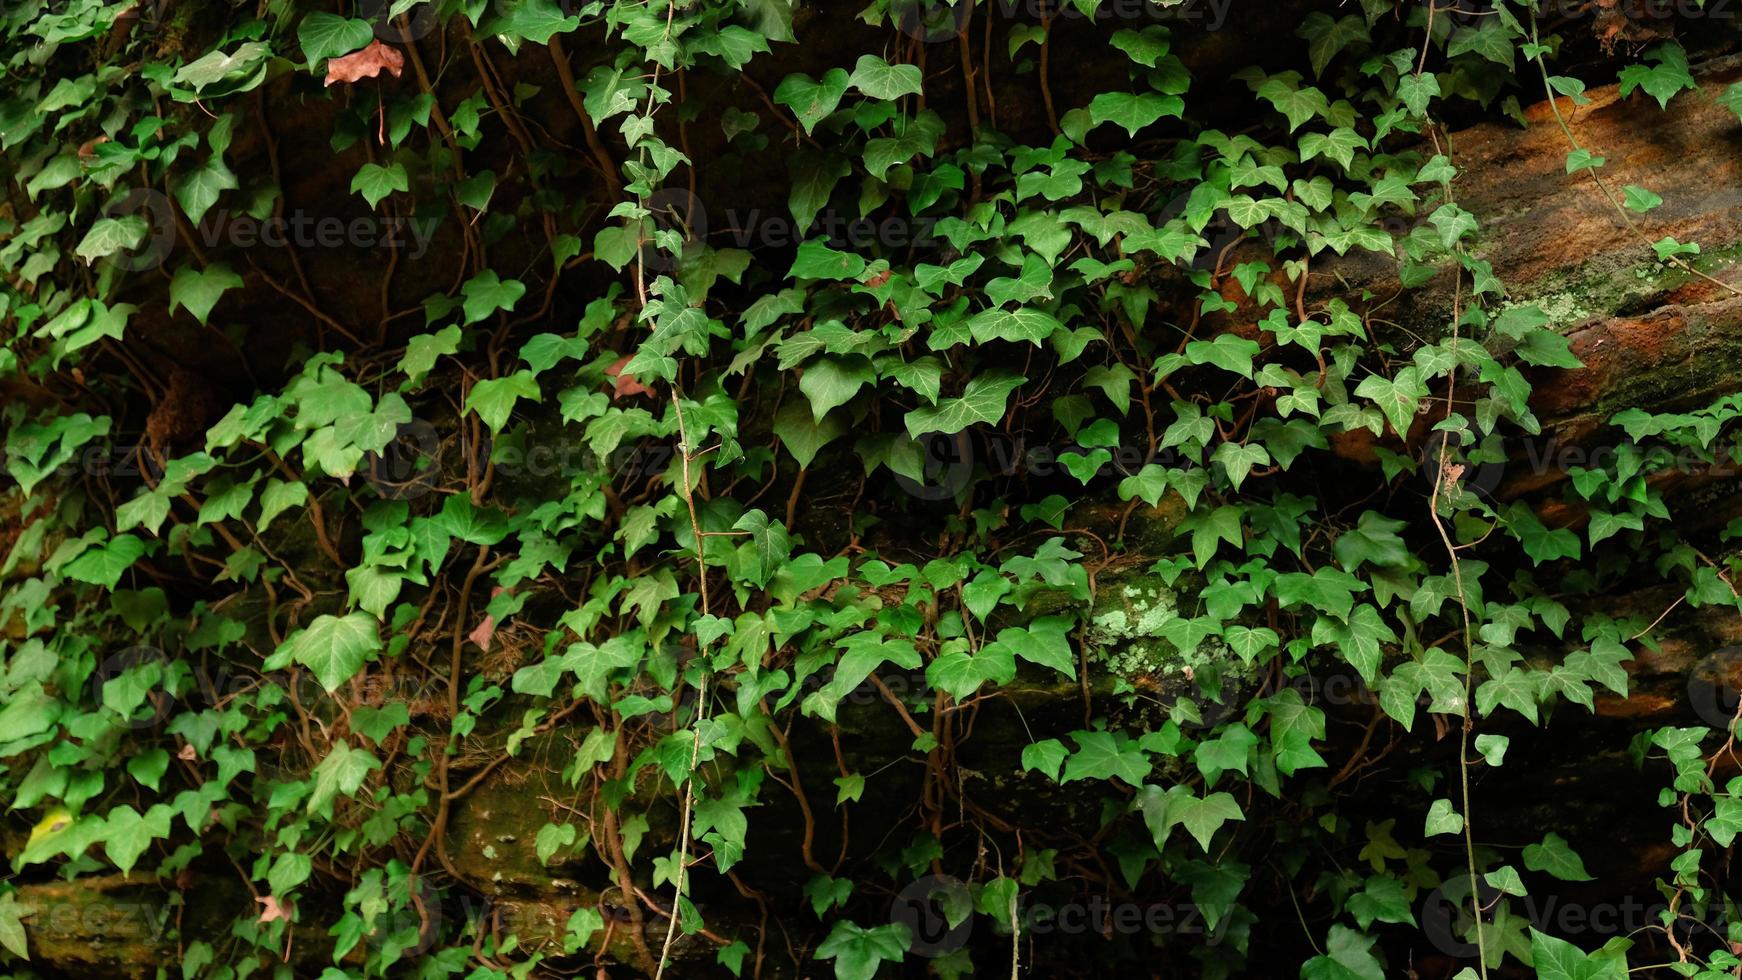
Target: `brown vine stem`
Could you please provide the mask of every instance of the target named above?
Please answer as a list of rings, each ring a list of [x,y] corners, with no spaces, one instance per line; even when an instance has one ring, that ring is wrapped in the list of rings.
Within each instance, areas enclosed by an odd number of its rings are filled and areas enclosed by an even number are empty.
[[[675,873],[673,909],[654,974],[655,980],[662,980],[673,946],[685,899],[696,768],[699,763],[701,724],[707,715],[708,681],[706,644],[698,638],[697,659],[701,666],[696,714],[691,726],[692,745],[686,778],[679,788],[683,796],[680,809],[679,852]],[[696,484],[690,470],[698,455],[692,451],[682,410],[680,386],[673,379],[671,399],[678,426],[682,485],[679,489],[686,506],[693,536],[697,563],[697,591],[703,616],[710,615],[705,558],[705,538],[701,531],[692,492]],[[636,217],[638,230],[634,281],[640,310],[645,310],[647,299],[645,253],[639,231],[645,228],[645,215]],[[647,101],[642,117],[648,124],[649,133],[657,102],[661,64],[655,60],[650,82]],[[672,34],[677,4],[668,4],[664,36],[668,41]],[[637,203],[645,212],[646,198],[637,192]]]
[[[1447,471],[1447,440],[1442,440],[1439,450],[1438,469],[1430,511],[1436,530],[1447,550],[1453,570],[1463,624],[1464,643],[1466,656],[1461,714],[1459,766],[1463,824],[1463,834],[1469,878],[1480,975],[1486,979],[1486,949],[1482,927],[1480,893],[1477,884],[1477,868],[1474,852],[1469,772],[1469,746],[1472,724],[1471,697],[1473,662],[1472,630],[1460,560],[1437,510]],[[1451,390],[1452,385],[1448,385],[1447,411],[1449,416],[1452,399]],[[1454,316],[1454,344],[1458,327]],[[1454,366],[1452,377],[1454,381],[1456,370]]]
[[[312,493],[308,495],[306,509],[315,533],[317,545],[326,557],[341,569],[350,567],[339,554],[327,531],[323,510],[320,506],[318,494]],[[271,449],[263,444],[257,444],[262,446],[266,457],[287,479],[300,482],[302,476]]]
[[[468,600],[478,578],[487,568],[489,560],[489,546],[480,546],[456,598],[456,613],[451,633],[447,704],[450,725],[459,717],[460,699],[459,677],[461,670]],[[439,791],[437,812],[429,834],[415,855],[411,867],[412,876],[418,874],[433,846],[437,858],[454,878],[461,878],[446,856],[444,839],[452,800],[450,796],[449,758],[456,747],[450,729],[450,736],[436,757]]]
[[[1448,438],[1441,438],[1439,447],[1433,491],[1429,504],[1430,517],[1450,560],[1461,615],[1465,658],[1460,730],[1459,767],[1463,839],[1477,952],[1477,966],[1482,980],[1487,978],[1487,949],[1484,935],[1477,865],[1475,855],[1469,772],[1469,744],[1473,719],[1471,703],[1474,662],[1473,633],[1466,591],[1458,552],[1438,512],[1448,473]],[[1456,274],[1453,297],[1451,342],[1454,352],[1460,341],[1462,268]],[[1454,411],[1458,362],[1455,356],[1448,374],[1443,420],[1449,420]],[[1427,45],[1431,42],[1431,34],[1423,41],[1424,51],[1416,73],[1418,78],[1425,66]],[[1451,197],[1450,180],[1441,184],[1449,201]],[[1450,156],[1448,145],[1444,150]]]
[[[973,5],[965,6],[965,14],[957,36],[958,47],[963,78],[963,88],[970,126],[970,139],[977,139],[980,128],[980,117],[978,107],[978,93],[976,87],[976,72],[973,65],[970,35]]]
[[[1051,131],[1056,135],[1060,133],[1060,129],[1049,80],[1050,54],[1050,34],[1055,14],[1043,12],[1041,20],[1042,37],[1040,43],[1039,65],[1038,72],[1043,104]]]
[[[644,244],[640,239],[640,232],[646,228],[646,214],[637,217],[637,238],[635,283],[640,308],[645,308],[647,301],[647,292]],[[649,84],[647,103],[642,115],[643,121],[648,124],[648,132],[652,132],[651,122],[657,99],[659,81],[662,67],[656,60]],[[671,36],[676,4],[669,4],[664,39],[668,41]],[[637,203],[641,210],[646,211],[645,196],[637,193]],[[641,159],[646,160],[646,152],[641,151]],[[688,488],[686,479],[686,498]],[[677,396],[674,389],[674,401]]]
[[[580,122],[587,147],[607,184],[611,199],[615,200],[621,193],[621,185],[615,163],[598,133],[578,91],[567,54],[563,46],[559,35],[553,34],[547,46],[561,84],[572,108]]]
[[[681,904],[685,895],[696,771],[699,763],[701,724],[707,713],[708,679],[706,644],[698,638],[697,661],[702,667],[699,680],[696,717],[691,727],[692,745],[687,777],[682,787],[683,799],[680,816],[679,839],[679,859],[677,863],[673,907],[655,974],[655,980],[661,980],[668,962],[682,912]],[[698,578],[697,589],[703,616],[710,616],[705,563],[705,538],[701,531],[692,492],[691,465],[696,456],[689,440],[681,406],[681,397],[674,384],[672,402],[679,429],[682,486],[680,492],[686,505],[695,545]]]

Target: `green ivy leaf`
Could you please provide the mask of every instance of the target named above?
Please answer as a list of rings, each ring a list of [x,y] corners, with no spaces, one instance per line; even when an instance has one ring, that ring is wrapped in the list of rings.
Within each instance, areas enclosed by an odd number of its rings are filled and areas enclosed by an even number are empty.
[[[803,74],[792,74],[783,79],[773,94],[774,101],[792,109],[805,133],[811,134],[817,122],[834,112],[850,84],[850,77],[844,69],[836,68],[825,73],[819,82]]]
[[[749,509],[733,524],[733,529],[748,532],[755,555],[755,579],[759,585],[766,584],[767,580],[788,557],[791,549],[791,541],[784,524],[770,520],[761,509]]]
[[[1523,850],[1523,859],[1527,869],[1546,872],[1558,879],[1565,881],[1587,881],[1594,880],[1587,872],[1579,856],[1561,836],[1551,831],[1537,844],[1526,845]]]
[[[819,421],[833,409],[850,401],[865,384],[876,384],[876,373],[866,358],[857,355],[844,357],[825,357],[807,364],[799,381],[799,387],[809,401],[814,419]]]
[[[1121,500],[1140,499],[1150,507],[1156,506],[1168,489],[1169,469],[1156,464],[1146,464],[1139,472],[1127,477],[1119,483],[1118,492]]]
[[[1483,682],[1476,690],[1476,706],[1483,715],[1492,714],[1495,708],[1503,705],[1520,713],[1534,724],[1538,722],[1538,703],[1542,677],[1539,673],[1513,668]]]
[[[413,337],[408,341],[405,355],[398,361],[398,369],[407,376],[407,385],[413,385],[421,382],[440,356],[457,353],[462,331],[458,325],[450,325],[438,331]]]
[[[20,961],[29,961],[28,942],[21,920],[31,912],[28,907],[20,905],[15,890],[0,896],[0,945]]]
[[[367,46],[373,39],[373,29],[368,21],[355,18],[343,18],[327,12],[316,12],[306,15],[298,26],[298,39],[309,69],[314,69],[324,60],[353,52]]]
[[[1068,758],[1060,783],[1068,783],[1083,779],[1105,779],[1118,778],[1132,786],[1141,786],[1154,766],[1138,744],[1123,735],[1100,731],[1076,731],[1071,736],[1080,747]]]
[[[394,702],[379,709],[366,705],[353,710],[351,729],[364,735],[378,745],[384,742],[390,733],[409,724],[410,720],[409,709],[404,703]]]
[[[265,670],[278,670],[293,662],[309,668],[327,692],[335,691],[353,676],[381,650],[379,623],[366,612],[354,612],[343,616],[323,615],[287,638],[265,662]]]
[[[1301,77],[1298,72],[1288,72],[1269,79],[1259,87],[1257,94],[1268,101],[1289,120],[1290,133],[1310,119],[1329,111],[1329,101],[1318,88],[1300,86]]]
[[[1210,340],[1192,341],[1186,345],[1185,355],[1189,363],[1196,365],[1210,364],[1246,378],[1252,378],[1254,371],[1253,363],[1261,348],[1258,343],[1231,333],[1222,333]]]
[[[348,797],[358,793],[371,772],[382,767],[380,762],[367,750],[353,748],[343,741],[336,741],[331,750],[313,770],[313,787],[306,805],[306,812],[312,814],[319,813],[331,817],[333,801],[342,796]]]
[[[1627,960],[1624,954],[1607,946],[1595,953],[1587,954],[1571,943],[1552,937],[1531,926],[1529,948],[1538,980],[1626,980],[1629,974]]]
[[[1170,43],[1167,29],[1158,25],[1143,28],[1141,32],[1126,28],[1114,32],[1109,41],[1112,46],[1126,53],[1132,61],[1145,67],[1155,68],[1158,61],[1169,53]]]
[[[1440,96],[1441,91],[1437,76],[1432,73],[1425,72],[1418,75],[1406,75],[1398,80],[1398,95],[1412,115],[1420,116],[1425,114],[1431,100]]]
[[[1479,26],[1459,26],[1453,34],[1446,50],[1447,58],[1454,58],[1466,53],[1472,53],[1510,70],[1515,63],[1516,53],[1513,32],[1497,18],[1484,18]]]
[[[435,525],[452,538],[483,547],[490,547],[500,543],[509,533],[507,521],[499,511],[492,507],[480,507],[472,503],[469,494],[450,494],[446,499],[440,512],[434,519]]]
[[[169,290],[171,314],[179,307],[185,307],[202,325],[206,324],[210,313],[224,293],[244,285],[244,280],[226,264],[214,263],[200,271],[191,264],[182,265],[174,275]]]
[[[141,785],[158,792],[162,777],[166,773],[170,759],[167,750],[160,748],[153,748],[134,756],[127,761],[126,770]]]
[[[577,828],[572,824],[562,824],[546,823],[540,828],[535,837],[535,853],[540,863],[547,866],[558,851],[565,847],[572,847],[578,839]]]
[[[1729,84],[1725,89],[1716,99],[1717,103],[1737,114],[1742,119],[1742,81]]]
[[[858,278],[865,269],[865,260],[856,253],[837,251],[821,241],[813,240],[801,244],[788,275],[796,279],[839,280],[850,280]]]
[[[1394,377],[1373,374],[1363,379],[1355,390],[1356,396],[1370,400],[1383,413],[1399,437],[1407,437],[1422,399],[1429,394],[1427,386],[1421,379],[1417,368],[1409,366],[1399,369]]]
[[[847,83],[872,99],[892,100],[905,95],[920,95],[923,90],[923,79],[920,69],[914,65],[892,65],[876,55],[866,54],[859,57]]]
[[[146,551],[145,542],[133,535],[119,534],[102,544],[89,547],[64,566],[62,573],[71,580],[99,585],[113,591],[122,576]]]
[[[1358,519],[1356,527],[1345,531],[1337,537],[1333,549],[1338,561],[1347,572],[1355,573],[1365,562],[1380,567],[1404,567],[1411,560],[1408,546],[1399,533],[1407,528],[1407,522],[1387,517],[1375,511],[1364,511]]]
[[[1484,881],[1491,886],[1505,894],[1522,897],[1528,895],[1528,890],[1518,872],[1510,866],[1504,866],[1484,875]]]
[[[994,645],[1005,647],[1015,656],[1033,663],[1052,668],[1072,680],[1076,679],[1076,658],[1068,636],[1070,620],[1058,615],[1033,620],[1027,627],[1007,627],[999,632]]]
[[[1366,23],[1360,15],[1350,14],[1336,20],[1322,12],[1315,11],[1307,15],[1296,31],[1296,35],[1308,41],[1308,53],[1316,76],[1322,76],[1331,59],[1344,49],[1352,45],[1369,43],[1370,37]]]
[[[403,165],[396,163],[385,166],[366,162],[353,178],[350,185],[350,192],[361,194],[372,209],[377,207],[382,200],[392,193],[409,191],[409,181],[407,173]]]
[[[405,577],[397,572],[371,565],[361,565],[346,571],[345,576],[351,599],[354,605],[379,619],[385,619],[387,607],[398,597]]]
[[[462,287],[463,309],[466,325],[479,322],[498,312],[510,312],[525,294],[526,288],[523,282],[515,279],[502,280],[494,270],[487,269],[466,281]]]
[[[150,845],[153,840],[169,836],[172,811],[167,805],[159,804],[153,806],[143,815],[129,805],[121,805],[109,811],[101,835],[107,855],[123,874],[129,873]]]
[[[1052,315],[1038,309],[1023,308],[1016,310],[990,309],[982,311],[969,320],[967,326],[976,342],[985,343],[995,339],[1014,343],[1027,342],[1037,347],[1055,331],[1064,329],[1063,325]]]
[[[1440,798],[1434,801],[1431,805],[1425,821],[1424,834],[1428,837],[1461,833],[1464,821],[1462,816],[1457,812],[1449,799]]]
[[[1375,921],[1405,924],[1413,926],[1417,924],[1404,888],[1404,883],[1394,875],[1384,874],[1369,877],[1361,891],[1349,897],[1348,906],[1361,928],[1366,929]]]
[[[845,920],[836,920],[828,937],[816,948],[817,959],[833,960],[836,980],[873,980],[883,962],[900,963],[912,942],[907,926],[897,922],[866,928]]]
[[[1271,457],[1264,447],[1255,443],[1243,445],[1232,442],[1225,442],[1218,446],[1212,456],[1212,461],[1221,465],[1231,487],[1237,491],[1254,467],[1270,465]]]
[[[1050,738],[1028,744],[1023,748],[1020,761],[1024,771],[1037,771],[1057,782],[1061,773],[1061,769],[1070,753],[1063,743],[1056,739]]]
[[[1170,817],[1177,815],[1178,820],[1187,830],[1205,852],[1209,852],[1214,833],[1227,822],[1245,820],[1243,811],[1233,796],[1224,792],[1216,792],[1202,799],[1193,798],[1188,794],[1170,808]]]
[[[1233,625],[1226,628],[1222,637],[1245,664],[1250,665],[1267,652],[1278,647],[1280,643],[1280,637],[1275,630],[1265,627],[1254,628],[1242,625]]]
[[[1654,209],[1662,204],[1663,200],[1660,196],[1648,189],[1637,185],[1625,185],[1623,189],[1624,197],[1624,204],[1628,209],[1642,214]]]
[[[989,371],[970,379],[960,397],[947,399],[934,406],[925,406],[906,413],[905,423],[909,436],[914,438],[930,432],[953,434],[977,423],[991,423],[1002,419],[1010,393],[1028,381],[1026,377],[1013,375],[1000,371]]]
[[[1232,770],[1249,776],[1248,759],[1259,740],[1245,725],[1237,722],[1220,730],[1216,736],[1201,741],[1193,752],[1193,762],[1204,777],[1206,786],[1213,786],[1223,772]]]
[[[272,51],[270,45],[259,41],[249,41],[238,45],[235,51],[227,53],[221,49],[213,50],[180,68],[171,79],[172,94],[177,101],[187,102],[250,90],[264,81]]]
[[[292,851],[281,852],[275,859],[266,877],[271,894],[283,896],[288,894],[308,879],[312,870],[312,860],[309,855]]]
[[[501,36],[510,37],[545,46],[555,34],[574,32],[582,22],[579,14],[568,14],[556,0],[500,0],[494,7],[500,18],[490,21],[490,30]]]
[[[958,700],[969,698],[985,683],[1006,684],[1015,677],[1015,667],[1012,652],[1009,647],[999,647],[990,644],[976,655],[958,650],[942,654],[927,664],[926,679],[928,684]]]
[[[149,227],[144,218],[138,215],[127,215],[120,217],[102,218],[94,223],[75,248],[75,254],[89,264],[100,258],[137,247],[144,239]]]
[[[1095,127],[1110,122],[1117,124],[1127,132],[1128,136],[1135,137],[1138,131],[1165,117],[1180,118],[1186,105],[1181,97],[1151,92],[1139,93],[1105,92],[1095,96],[1089,106],[1090,119]]]
[[[198,224],[209,210],[219,199],[223,191],[237,189],[239,185],[234,173],[215,156],[211,161],[175,178],[173,185],[176,198],[191,222]]]
[[[1322,156],[1334,161],[1345,169],[1350,169],[1353,165],[1355,151],[1367,149],[1367,143],[1353,128],[1340,127],[1327,134],[1312,133],[1304,134],[1299,141],[1300,154],[1303,162]]]
[[[1619,92],[1624,99],[1637,89],[1642,89],[1660,103],[1660,108],[1665,108],[1674,96],[1685,90],[1697,90],[1699,86],[1692,76],[1685,50],[1675,42],[1665,41],[1657,44],[1646,52],[1645,57],[1653,63],[1649,65],[1637,64],[1624,67],[1619,74]]]
[[[780,410],[775,419],[774,432],[781,440],[782,444],[798,463],[801,469],[807,469],[822,448],[845,433],[846,429],[844,423],[832,415],[817,419],[805,403],[791,401]]]
[[[493,433],[499,433],[507,422],[516,403],[522,399],[537,402],[541,401],[541,390],[535,377],[530,370],[522,370],[504,377],[475,382],[463,405],[466,412],[476,414]]]
[[[1339,924],[1333,924],[1330,928],[1324,953],[1309,960],[1301,966],[1301,980],[1385,980],[1384,968],[1370,950],[1377,940]]]

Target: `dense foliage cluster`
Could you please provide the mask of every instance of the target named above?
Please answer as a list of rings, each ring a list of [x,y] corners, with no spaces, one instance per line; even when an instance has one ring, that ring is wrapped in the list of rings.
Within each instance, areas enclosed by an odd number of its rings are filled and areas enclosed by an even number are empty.
[[[1525,3],[1280,5],[1288,28],[1231,62],[1192,1],[1015,5],[877,0],[863,10],[765,0],[406,0],[329,4],[21,0],[1,10],[5,436],[0,773],[10,871],[0,889],[0,962],[29,978],[54,882],[141,888],[176,910],[144,975],[492,978],[582,974],[1058,975],[1125,964],[1205,976],[1402,977],[1431,937],[1463,976],[1615,977],[1643,967],[1714,980],[1742,968],[1721,866],[1742,824],[1742,785],[1713,778],[1733,733],[1702,726],[1648,731],[1635,746],[1673,825],[1658,917],[1596,949],[1554,934],[1518,911],[1530,897],[1589,877],[1561,826],[1518,848],[1487,839],[1471,782],[1507,760],[1515,734],[1629,691],[1628,665],[1656,625],[1597,600],[1621,582],[1670,584],[1676,606],[1741,609],[1723,540],[1685,540],[1651,477],[1663,446],[1704,461],[1730,458],[1741,402],[1612,418],[1617,450],[1567,483],[1572,527],[1492,493],[1508,437],[1537,432],[1532,382],[1576,367],[1560,312],[1508,299],[1507,271],[1482,259],[1483,216],[1459,206],[1460,157],[1446,120],[1509,116],[1556,95],[1569,181],[1585,181],[1623,235],[1662,201],[1650,186],[1613,186],[1560,110],[1583,102],[1586,83],[1555,68],[1565,44]],[[1712,95],[1669,35],[1618,50],[1620,93],[1637,113]],[[1191,909],[1193,927],[1063,937],[1025,910],[1097,897]],[[563,871],[559,918],[514,914],[508,851]],[[1438,299],[1409,323],[1336,270],[1360,261]],[[504,779],[526,815],[521,840],[460,827],[483,788]],[[1642,259],[1705,277],[1697,242],[1634,241]],[[1362,787],[1380,744],[1411,758],[1407,780]],[[1360,696],[1320,703],[1326,676]]]

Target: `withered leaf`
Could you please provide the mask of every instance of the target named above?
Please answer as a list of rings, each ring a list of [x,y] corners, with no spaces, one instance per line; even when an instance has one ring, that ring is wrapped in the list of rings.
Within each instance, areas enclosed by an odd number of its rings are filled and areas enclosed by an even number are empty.
[[[261,924],[269,923],[275,921],[292,921],[292,903],[272,895],[261,897],[256,897],[254,901],[264,906],[257,920]]]
[[[395,48],[377,39],[361,50],[344,56],[329,59],[325,85],[330,86],[336,82],[353,83],[360,79],[378,77],[384,68],[396,78],[400,76],[404,65],[404,55]]]
[[[496,624],[493,615],[486,614],[478,625],[466,637],[481,648],[487,654],[490,650]],[[491,594],[492,598],[508,590],[501,587],[493,587]]]
[[[607,368],[605,373],[613,379],[614,387],[612,395],[613,400],[643,394],[655,394],[652,388],[642,385],[633,374],[623,373],[623,368],[632,360],[632,356],[625,356]]]

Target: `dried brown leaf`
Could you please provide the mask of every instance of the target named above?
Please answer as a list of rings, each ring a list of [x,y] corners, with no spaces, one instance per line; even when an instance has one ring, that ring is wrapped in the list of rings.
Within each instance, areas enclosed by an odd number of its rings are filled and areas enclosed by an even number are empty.
[[[404,56],[401,52],[377,39],[361,50],[345,56],[329,59],[325,85],[330,86],[336,82],[349,84],[364,78],[378,77],[384,68],[396,78],[400,76],[404,65]]]
[[[292,903],[272,895],[255,898],[255,901],[264,906],[257,921],[262,924],[269,923],[273,921],[290,921],[293,908]]]
[[[613,400],[642,394],[655,395],[653,389],[639,383],[634,374],[625,374],[622,370],[633,357],[626,356],[607,368],[605,373],[614,380]]]
[[[468,638],[486,653],[490,651],[496,625],[493,615],[486,614],[478,625],[468,634]],[[493,588],[491,594],[492,599],[508,590],[498,586]]]

